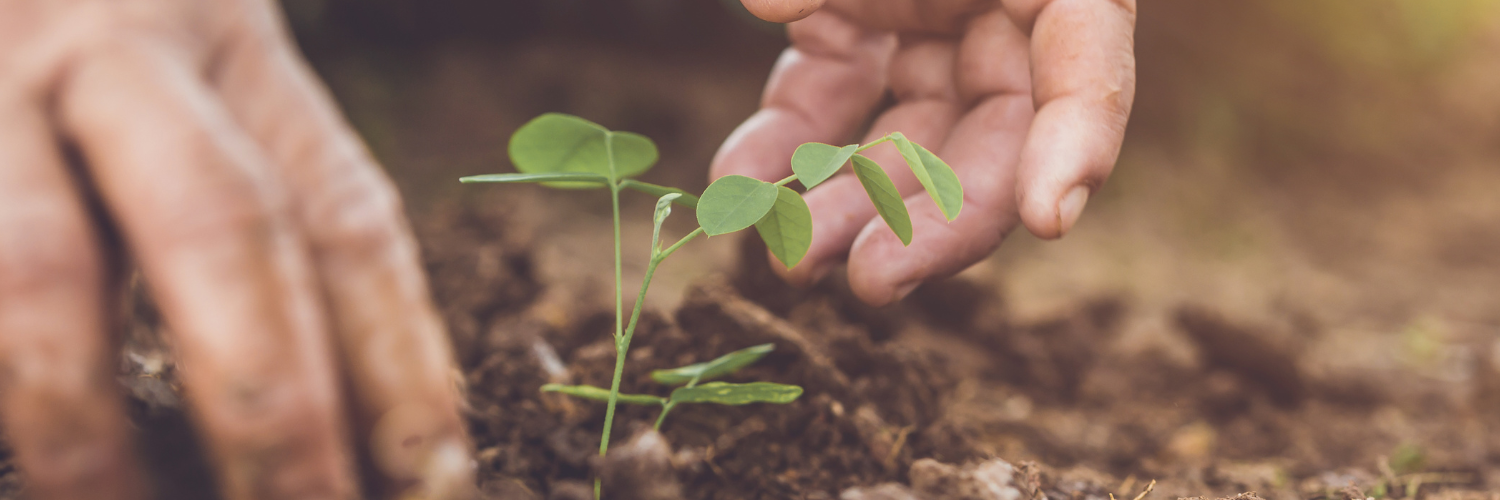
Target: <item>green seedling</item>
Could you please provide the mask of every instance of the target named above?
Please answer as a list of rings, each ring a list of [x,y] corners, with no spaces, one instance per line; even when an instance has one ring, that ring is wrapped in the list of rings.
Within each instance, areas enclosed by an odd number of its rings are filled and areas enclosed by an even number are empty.
[[[639,134],[613,131],[577,116],[553,113],[531,120],[512,135],[508,153],[519,173],[485,175],[461,178],[464,183],[539,183],[557,189],[609,189],[613,213],[616,318],[614,336],[617,357],[610,389],[549,387],[554,391],[607,401],[599,454],[607,453],[616,403],[663,405],[662,420],[676,403],[686,403],[740,401],[790,402],[802,389],[766,383],[739,384],[697,383],[736,370],[720,367],[685,379],[681,377],[698,365],[671,370],[667,384],[686,384],[667,398],[619,394],[626,357],[651,280],[662,261],[699,236],[719,236],[754,227],[774,256],[788,268],[796,267],[808,251],[813,235],[811,212],[799,193],[786,186],[795,180],[810,190],[850,165],[883,220],[903,244],[910,244],[914,230],[905,202],[882,167],[860,153],[883,143],[893,143],[930,198],[950,222],[960,215],[964,193],[956,175],[943,160],[898,132],[862,145],[836,146],[811,142],[798,147],[790,162],[794,174],[775,183],[737,175],[721,177],[697,197],[681,189],[635,180],[654,166],[660,156],[654,142]],[[624,313],[622,276],[620,194],[627,189],[659,197],[654,213],[651,257],[632,312],[627,321]],[[661,240],[661,227],[675,205],[695,209],[699,227],[665,248]]]
[[[628,404],[663,407],[654,429],[659,430],[671,410],[679,403],[707,403],[725,405],[742,405],[754,403],[786,404],[796,400],[804,390],[799,386],[762,382],[739,384],[707,381],[731,374],[757,361],[775,348],[772,344],[765,344],[736,351],[710,361],[668,370],[657,370],[652,373],[652,380],[664,385],[681,385],[665,398],[651,395],[615,394],[616,401]],[[582,398],[608,402],[611,397],[611,391],[592,386],[549,384],[542,386],[543,392],[556,392]]]

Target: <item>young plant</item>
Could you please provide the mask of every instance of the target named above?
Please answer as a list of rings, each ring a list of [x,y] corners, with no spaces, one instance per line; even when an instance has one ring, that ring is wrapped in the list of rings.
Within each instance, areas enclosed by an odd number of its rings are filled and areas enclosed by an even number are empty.
[[[616,318],[614,336],[617,358],[608,397],[598,388],[556,391],[608,401],[599,454],[607,453],[615,408],[622,399],[619,389],[626,357],[650,283],[660,263],[696,237],[729,234],[754,226],[774,256],[788,268],[795,267],[808,252],[813,232],[811,212],[799,193],[785,186],[796,180],[810,190],[850,164],[882,219],[904,244],[910,244],[913,227],[903,199],[880,165],[858,153],[881,144],[892,143],[932,200],[950,222],[958,216],[963,206],[963,191],[957,176],[943,160],[897,131],[865,145],[835,146],[810,142],[797,148],[790,162],[794,174],[775,183],[732,174],[716,180],[698,197],[679,189],[635,180],[655,165],[660,155],[652,140],[638,134],[614,131],[575,116],[551,113],[533,119],[514,133],[509,144],[509,155],[519,173],[485,175],[461,178],[464,183],[539,183],[558,189],[608,188],[613,214]],[[651,257],[628,323],[624,314],[620,224],[620,193],[628,188],[659,197],[654,216]],[[696,386],[705,377],[690,378],[667,399],[645,396],[625,395],[625,402],[663,405],[662,419],[674,404],[682,402],[712,402],[710,395],[740,398],[786,398],[791,389],[768,390],[770,385],[716,383]],[[673,204],[695,209],[699,227],[664,249],[660,240],[662,224],[670,214]]]
[[[795,400],[804,392],[799,386],[760,382],[738,384],[707,381],[731,374],[754,363],[774,349],[774,344],[764,344],[733,352],[710,361],[667,370],[655,370],[651,375],[653,380],[664,385],[681,385],[665,398],[649,395],[619,394],[615,397],[622,403],[663,407],[654,427],[658,432],[669,413],[679,403],[708,403],[724,405],[741,405],[755,403],[787,404]],[[540,389],[545,392],[556,392],[578,397],[608,402],[612,392],[595,386],[548,384]]]

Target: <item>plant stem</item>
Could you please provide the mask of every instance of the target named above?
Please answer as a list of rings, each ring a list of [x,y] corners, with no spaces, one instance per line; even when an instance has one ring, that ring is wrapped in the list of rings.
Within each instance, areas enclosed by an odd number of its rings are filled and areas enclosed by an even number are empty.
[[[664,406],[663,410],[654,426],[654,430],[659,431],[665,419],[669,413],[676,405],[676,401],[668,400],[669,401],[662,406]],[[689,388],[694,388],[699,381],[699,377],[695,377],[684,387]]]
[[[661,251],[658,256],[654,256],[653,260],[664,259],[669,256],[684,245],[699,236],[705,234],[705,231],[700,227],[683,238],[676,243],[666,249]]]
[[[862,147],[857,148],[855,152],[858,153],[862,152],[868,149],[881,144],[892,141],[893,140],[892,135],[888,134],[877,140],[861,146]]]
[[[616,291],[616,328],[614,336],[617,350],[617,357],[600,445],[600,457],[606,456],[609,445],[613,419],[616,408],[626,353],[625,348],[621,346],[623,319],[623,278],[621,220],[619,194],[621,189],[613,154],[612,133],[605,136],[606,156],[609,162],[611,199],[614,239],[614,256]],[[596,500],[601,497],[601,481],[597,477],[594,485]]]
[[[787,177],[773,184],[779,187],[787,184],[793,181],[798,179],[797,175],[793,174],[793,175]]]

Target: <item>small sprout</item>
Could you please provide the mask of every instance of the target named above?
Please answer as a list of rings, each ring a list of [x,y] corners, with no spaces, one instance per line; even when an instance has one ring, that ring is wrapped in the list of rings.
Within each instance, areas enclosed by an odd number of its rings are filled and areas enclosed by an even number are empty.
[[[699,386],[701,382],[727,375],[757,361],[773,348],[769,344],[741,350],[708,362],[652,373],[654,381],[681,386],[668,397],[619,393],[624,366],[649,286],[659,263],[700,235],[716,236],[736,232],[754,226],[774,256],[789,268],[799,265],[810,247],[814,229],[810,209],[799,193],[784,186],[798,180],[808,189],[815,188],[849,164],[882,218],[904,244],[911,244],[914,228],[903,199],[881,167],[858,153],[877,145],[893,142],[919,181],[950,222],[957,217],[963,205],[963,190],[955,173],[943,160],[896,132],[867,144],[841,147],[810,142],[798,148],[790,161],[793,175],[774,183],[737,175],[724,176],[711,184],[700,197],[679,189],[634,180],[654,166],[660,157],[656,145],[648,138],[634,133],[613,131],[577,116],[552,113],[533,119],[514,133],[508,147],[509,156],[519,173],[482,175],[461,178],[463,183],[539,183],[552,188],[578,189],[608,187],[613,213],[616,310],[614,338],[617,358],[611,388],[547,384],[542,390],[607,402],[599,454],[607,453],[616,403],[663,406],[657,428],[677,403],[709,403],[735,405],[759,402],[788,403],[802,395],[801,387],[761,382],[738,384],[713,382]],[[633,312],[626,321],[623,302],[620,193],[628,189],[659,197],[654,211],[651,256]],[[699,228],[669,246],[661,242],[661,230],[674,205],[695,209]]]
[[[1392,452],[1388,462],[1391,469],[1396,475],[1404,475],[1419,472],[1426,467],[1426,454],[1421,446],[1413,443],[1403,443]]]

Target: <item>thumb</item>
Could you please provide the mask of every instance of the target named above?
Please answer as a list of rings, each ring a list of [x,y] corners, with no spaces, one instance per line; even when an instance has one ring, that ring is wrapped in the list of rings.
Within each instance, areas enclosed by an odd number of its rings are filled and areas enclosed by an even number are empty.
[[[826,0],[741,0],[745,7],[754,15],[764,20],[779,23],[788,23],[802,19],[812,14],[823,6]]]

